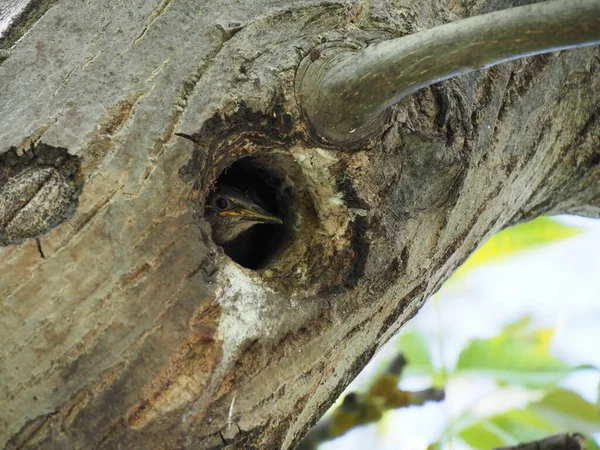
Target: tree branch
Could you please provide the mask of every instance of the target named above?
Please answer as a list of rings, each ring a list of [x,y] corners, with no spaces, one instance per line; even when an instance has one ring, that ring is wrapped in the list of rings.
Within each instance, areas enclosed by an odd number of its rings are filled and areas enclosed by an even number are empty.
[[[546,2],[517,7],[478,16],[439,26],[432,29],[373,45],[359,51],[350,48],[330,47],[311,53],[298,72],[297,83],[301,104],[316,133],[329,142],[342,144],[356,142],[366,137],[376,129],[375,123],[385,109],[411,93],[445,79],[521,57],[600,43],[600,0],[554,0]]]
[[[585,450],[585,442],[583,436],[577,433],[565,433],[563,434],[554,435],[544,439],[540,440],[517,445],[516,446],[500,447],[494,450]]]
[[[443,389],[431,388],[414,392],[402,391],[397,388],[402,372],[407,362],[402,354],[398,354],[388,365],[384,371],[376,376],[369,387],[365,392],[356,391],[348,393],[344,398],[341,405],[337,407],[328,415],[321,419],[298,446],[296,450],[313,450],[321,443],[338,437],[355,428],[379,421],[385,412],[393,409],[416,405],[422,405],[429,401],[443,401],[445,394]]]

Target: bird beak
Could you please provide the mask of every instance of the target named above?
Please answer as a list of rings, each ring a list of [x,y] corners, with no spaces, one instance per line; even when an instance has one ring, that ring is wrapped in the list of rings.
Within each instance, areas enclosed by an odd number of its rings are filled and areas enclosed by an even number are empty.
[[[257,207],[253,210],[245,209],[234,209],[217,212],[219,216],[231,216],[236,217],[241,220],[252,221],[258,223],[272,224],[276,224],[280,225],[284,223],[280,218],[274,215],[259,207]]]

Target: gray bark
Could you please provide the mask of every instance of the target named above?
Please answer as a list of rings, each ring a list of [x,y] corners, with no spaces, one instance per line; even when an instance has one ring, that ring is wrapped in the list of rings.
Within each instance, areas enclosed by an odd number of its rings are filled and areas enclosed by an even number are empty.
[[[600,212],[600,109],[600,51],[593,47],[528,58],[452,79],[407,97],[391,109],[384,129],[359,148],[325,148],[315,140],[297,104],[294,82],[298,64],[323,42],[348,42],[360,47],[484,12],[527,2],[470,0],[280,1],[274,0],[195,2],[181,0],[92,2],[64,0],[39,3],[40,11],[10,29],[0,46],[9,52],[0,62],[0,181],[10,214],[0,226],[12,230],[0,252],[0,447],[19,448],[293,448],[373,354],[489,235],[505,227],[544,214],[568,212],[597,217]],[[202,218],[203,200],[221,171],[243,156],[254,156],[253,164],[270,175],[288,205],[285,237],[264,268],[250,271],[235,264],[211,240],[210,229]],[[37,211],[41,226],[28,228],[16,219]],[[46,259],[40,257],[35,238],[39,236]]]
[[[299,68],[298,88],[302,106],[315,132],[326,141],[347,145],[362,141],[378,128],[378,119],[387,108],[404,97],[432,84],[475,70],[484,69],[503,62],[528,56],[600,43],[600,3],[596,0],[552,0],[552,1],[506,9],[461,20],[409,35],[361,48],[353,48],[347,44],[337,46],[330,44],[314,50]]]
[[[495,450],[585,450],[585,440],[582,435],[575,433],[566,433],[564,434],[554,435],[544,439],[520,444],[513,446],[496,448]]]

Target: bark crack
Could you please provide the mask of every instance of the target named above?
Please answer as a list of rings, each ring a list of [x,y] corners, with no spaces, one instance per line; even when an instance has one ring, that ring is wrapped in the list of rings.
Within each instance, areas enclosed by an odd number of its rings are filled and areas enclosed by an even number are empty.
[[[222,49],[226,41],[226,34],[222,33],[223,38],[193,70],[189,76],[182,82],[171,110],[170,119],[165,126],[161,136],[157,138],[156,143],[150,154],[150,159],[155,159],[159,157],[164,149],[164,145],[172,139],[178,124],[187,106],[187,102],[194,89],[201,80],[207,69],[213,62]]]
[[[148,31],[159,18],[165,13],[174,0],[160,0],[156,6],[153,9],[144,22],[140,31],[138,34],[129,45],[126,50],[119,55],[117,59],[122,56],[131,49],[145,36]]]
[[[96,218],[98,217],[98,213],[108,204],[109,204],[116,195],[120,188],[116,188],[107,196],[96,203],[87,214],[82,215],[81,219],[77,221],[75,226],[72,225],[73,228],[66,238],[55,252],[56,253],[60,252],[62,249],[67,247],[72,238],[79,235],[82,230]]]

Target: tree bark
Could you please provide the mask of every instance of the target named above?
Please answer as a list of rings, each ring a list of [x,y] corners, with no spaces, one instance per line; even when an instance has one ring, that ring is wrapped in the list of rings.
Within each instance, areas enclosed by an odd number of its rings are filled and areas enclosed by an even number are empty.
[[[585,440],[583,436],[577,433],[566,433],[551,436],[547,438],[539,440],[520,444],[514,446],[497,448],[494,450],[585,450]]]
[[[362,49],[351,49],[346,46],[326,46],[319,55],[307,58],[300,67],[298,83],[304,112],[317,134],[327,141],[347,145],[362,140],[377,128],[375,123],[384,110],[404,97],[428,86],[470,71],[484,69],[503,62],[528,56],[600,43],[600,3],[596,0],[554,0],[506,9],[461,20],[409,35],[375,44]]]
[[[505,227],[544,214],[573,213],[596,217],[600,214],[600,51],[592,47],[527,58],[454,78],[414,94],[391,108],[384,128],[360,148],[325,147],[315,139],[299,108],[294,83],[298,64],[322,43],[364,46],[470,16],[529,2],[488,0],[254,1],[187,2],[178,0],[95,2],[63,0],[34,2],[28,20],[17,20],[0,44],[0,186],[2,201],[0,264],[0,448],[165,448],[293,448],[368,360],[487,237]],[[222,172],[240,158],[274,189],[285,217],[285,232],[262,266],[255,271],[239,266],[215,246],[203,214],[203,200]],[[35,239],[39,237],[45,259],[41,258]]]

